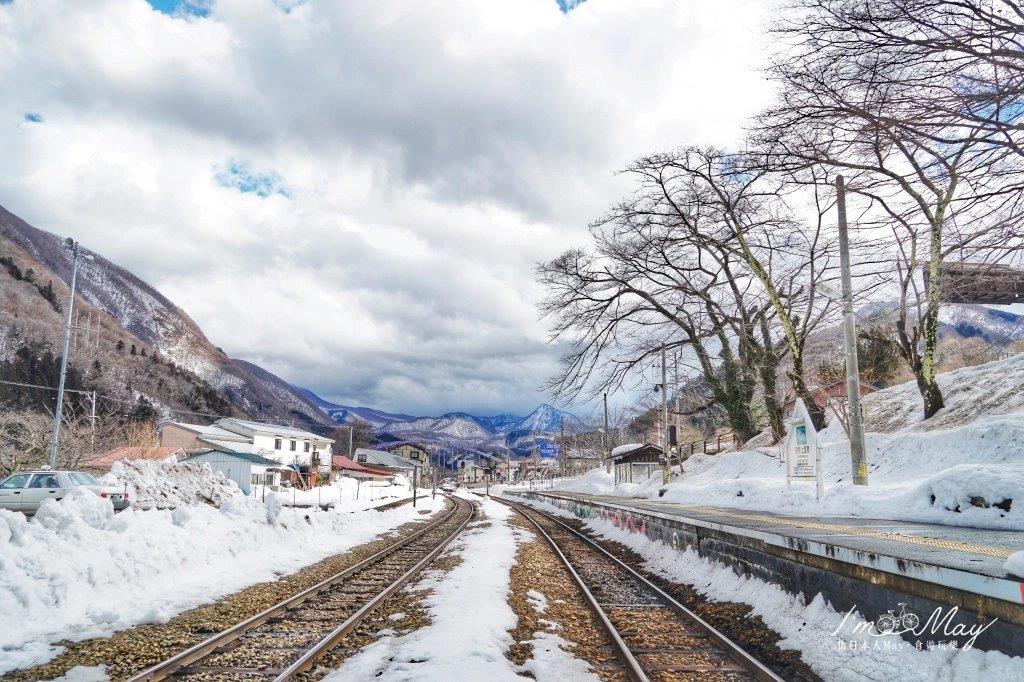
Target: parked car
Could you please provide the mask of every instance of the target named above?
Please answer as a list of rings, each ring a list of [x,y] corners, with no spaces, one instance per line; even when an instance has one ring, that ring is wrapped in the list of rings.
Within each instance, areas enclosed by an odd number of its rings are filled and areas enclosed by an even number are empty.
[[[72,488],[85,488],[95,493],[100,497],[110,500],[115,510],[122,510],[130,505],[128,491],[120,487],[101,484],[89,473],[77,471],[58,471],[41,469],[15,473],[0,482],[0,509],[20,511],[29,516],[34,515],[44,500],[49,499],[61,500]]]
[[[452,481],[445,481],[441,486],[442,490],[448,492],[454,492],[457,486]]]

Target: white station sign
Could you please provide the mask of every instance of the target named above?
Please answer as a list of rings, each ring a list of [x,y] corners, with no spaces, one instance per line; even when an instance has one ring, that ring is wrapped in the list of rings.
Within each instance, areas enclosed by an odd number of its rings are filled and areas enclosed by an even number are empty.
[[[817,434],[803,399],[797,398],[791,418],[787,421],[787,434],[783,448],[783,457],[786,469],[788,489],[792,480],[815,480],[818,500],[823,492],[823,484]]]

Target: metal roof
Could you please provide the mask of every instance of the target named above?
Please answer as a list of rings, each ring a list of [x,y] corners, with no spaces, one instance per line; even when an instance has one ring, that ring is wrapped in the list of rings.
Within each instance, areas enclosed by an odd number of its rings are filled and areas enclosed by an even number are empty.
[[[233,451],[215,450],[211,449],[191,455],[183,461],[187,461],[201,457],[205,455],[210,455],[232,457],[258,465],[279,467],[283,465],[279,462],[254,453]]]
[[[217,419],[214,425],[239,435],[231,427],[237,428],[250,432],[268,433],[284,435],[292,437],[315,439],[333,442],[333,440],[312,432],[299,429],[293,427],[259,422],[231,417]]]
[[[244,442],[248,439],[244,436],[234,432],[226,430],[215,425],[206,425],[172,421],[167,423],[194,432],[205,438],[213,438],[221,440],[226,440],[238,442]]]
[[[385,451],[362,448],[358,448],[355,453],[355,460],[359,463],[363,463],[358,461],[360,455],[366,455],[367,463],[373,462],[378,465],[390,468],[399,469],[415,469],[416,465],[411,461],[398,455]]]

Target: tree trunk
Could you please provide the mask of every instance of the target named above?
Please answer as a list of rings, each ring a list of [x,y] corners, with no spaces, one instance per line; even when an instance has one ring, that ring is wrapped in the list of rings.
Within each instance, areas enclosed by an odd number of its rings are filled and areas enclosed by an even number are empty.
[[[771,343],[771,338],[766,319],[762,316],[760,320],[760,325],[763,345],[758,345],[757,356],[757,367],[762,386],[766,415],[772,432],[773,444],[779,443],[783,439],[785,432],[783,421],[783,407],[780,403],[777,392],[777,375],[779,363],[779,357]]]
[[[756,435],[757,431],[751,412],[750,405],[753,391],[741,381],[741,372],[727,343],[723,346],[721,370],[716,371],[706,348],[695,334],[690,333],[691,344],[700,362],[705,379],[711,388],[714,399],[725,411],[730,426],[736,439],[742,438],[742,443]]]
[[[797,396],[803,400],[809,416],[815,429],[819,431],[825,427],[825,416],[824,407],[817,404],[807,386],[804,377],[803,359],[801,353],[795,353],[793,356],[793,370],[790,375],[794,390]]]

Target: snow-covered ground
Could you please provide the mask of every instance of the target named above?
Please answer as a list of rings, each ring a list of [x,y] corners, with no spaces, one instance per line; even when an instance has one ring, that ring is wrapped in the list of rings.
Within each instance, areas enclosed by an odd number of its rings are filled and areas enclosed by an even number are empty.
[[[165,460],[136,460],[116,462],[110,471],[101,478],[103,483],[127,487],[133,507],[147,509],[164,509],[184,505],[207,503],[219,506],[224,498],[243,494],[234,482],[214,472],[208,462],[177,462],[173,457]],[[273,492],[286,506],[312,506],[331,505],[341,509],[354,510],[366,508],[412,496],[412,486],[405,477],[397,476],[394,482],[368,481],[361,482],[351,478],[341,478],[329,484],[306,490],[282,487],[275,491],[266,486],[253,486],[249,494],[262,501]]]
[[[393,484],[381,482],[360,482],[351,478],[341,478],[327,485],[317,486],[307,490],[293,488],[283,488],[275,493],[286,506],[316,506],[329,505],[337,509],[348,510],[364,509],[406,498],[412,497],[412,487],[404,477],[398,476]],[[263,499],[274,492],[267,486],[253,486],[250,495],[257,499]],[[419,490],[418,498],[424,496],[424,490]],[[425,490],[428,497],[431,491]]]
[[[586,526],[601,537],[623,544],[644,557],[646,569],[675,582],[690,585],[712,600],[745,603],[753,607],[752,615],[760,616],[767,626],[781,635],[780,647],[800,651],[804,661],[825,680],[860,682],[867,680],[898,680],[902,682],[972,680],[1024,680],[1024,659],[992,651],[984,652],[977,649],[959,649],[943,646],[928,650],[926,644],[929,639],[937,642],[946,639],[941,635],[922,635],[923,650],[893,634],[881,634],[869,629],[854,629],[864,619],[857,613],[838,612],[819,594],[807,604],[800,596],[791,595],[778,586],[749,576],[739,576],[730,567],[704,558],[690,548],[680,552],[665,544],[650,541],[646,536],[623,530],[600,518],[585,520]],[[560,516],[572,515],[550,504],[517,497],[519,501]]]
[[[60,650],[51,643],[106,635],[137,623],[165,621],[176,614],[258,582],[270,580],[367,541],[406,522],[424,519],[419,510],[441,508],[444,498],[422,497],[416,510],[410,504],[383,512],[348,513],[355,507],[329,511],[286,508],[278,495],[268,495],[266,502],[238,494],[225,496],[218,508],[205,504],[181,505],[174,509],[129,510],[115,515],[109,503],[81,490],[58,502],[48,501],[31,522],[19,513],[0,510],[0,615],[0,673],[51,659]]]
[[[424,603],[431,619],[431,625],[400,636],[386,634],[347,661],[325,679],[329,682],[377,679],[393,681],[406,680],[476,680],[521,682],[523,678],[504,654],[513,641],[509,631],[516,626],[517,617],[507,602],[510,588],[509,571],[514,564],[517,546],[530,536],[509,525],[507,519],[513,512],[507,507],[486,498],[482,502],[483,518],[472,525],[452,546],[463,561],[449,573],[430,572],[417,588],[427,587],[432,590]],[[534,642],[534,658],[522,667],[541,682],[587,681],[597,679],[587,671],[587,665],[561,649],[563,640],[553,633],[538,633]],[[481,500],[470,493],[459,492],[469,499]],[[535,599],[534,608],[541,608],[543,599]]]
[[[948,406],[928,422],[920,422],[920,400],[913,385],[900,385],[867,397],[868,422],[891,431],[867,433],[870,486],[852,486],[849,443],[837,419],[819,434],[826,496],[818,503],[813,483],[794,483],[790,492],[786,490],[784,469],[777,448],[763,448],[713,455],[698,454],[685,462],[682,477],[676,469],[663,501],[774,511],[782,513],[870,517],[1024,531],[1024,354],[1007,359],[940,375]],[[660,472],[644,483],[615,485],[612,474],[601,468],[580,477],[555,482],[555,489],[630,497],[657,497],[662,484]]]

